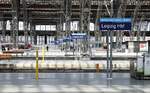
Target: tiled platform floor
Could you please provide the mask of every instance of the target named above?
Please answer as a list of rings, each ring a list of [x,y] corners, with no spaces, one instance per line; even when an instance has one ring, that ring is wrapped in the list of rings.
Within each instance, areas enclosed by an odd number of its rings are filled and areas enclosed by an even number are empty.
[[[104,73],[41,73],[39,74],[40,78],[37,82],[35,79],[35,74],[33,73],[0,73],[0,93],[150,93],[150,81],[148,80],[137,80],[131,79],[129,73],[114,73],[113,75],[113,79],[111,80],[106,79],[106,74]]]

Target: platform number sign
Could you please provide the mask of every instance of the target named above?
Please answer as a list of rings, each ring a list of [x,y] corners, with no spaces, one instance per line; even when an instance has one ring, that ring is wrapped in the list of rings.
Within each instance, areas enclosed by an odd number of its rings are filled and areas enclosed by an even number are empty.
[[[99,21],[99,27],[100,31],[109,30],[131,30],[131,18],[100,18]]]

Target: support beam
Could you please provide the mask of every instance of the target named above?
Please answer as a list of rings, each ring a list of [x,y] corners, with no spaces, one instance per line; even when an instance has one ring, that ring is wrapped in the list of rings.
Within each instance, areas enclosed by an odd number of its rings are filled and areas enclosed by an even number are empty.
[[[133,14],[132,25],[132,31],[130,32],[130,36],[131,36],[130,40],[134,40],[133,39],[135,33],[134,28],[136,20],[138,16],[138,12],[141,7],[141,1],[139,0],[133,0],[138,2],[135,3],[136,7]]]
[[[28,17],[27,4],[26,0],[24,0],[22,1],[23,7],[23,21],[24,25],[23,23],[24,27],[24,32],[25,40],[25,44],[28,44],[29,40],[28,42]]]
[[[143,16],[145,15],[143,15],[140,20],[138,26],[137,32],[136,36],[137,34],[136,38],[137,36],[137,41],[140,41],[141,33],[142,23],[145,17]],[[144,37],[143,36],[143,38],[144,38]]]
[[[44,36],[45,44],[46,46],[47,43],[47,35]]]
[[[19,22],[18,21],[19,17],[18,19],[19,15],[20,1],[21,0],[12,0],[12,25],[11,23],[12,27],[12,39],[11,37],[13,44],[13,48],[18,48],[18,24]]]
[[[116,7],[115,5],[113,6],[118,9],[113,10],[116,12],[113,13],[116,13],[115,17],[124,18],[126,13],[127,0],[118,0],[120,1],[120,5],[119,5],[117,0],[116,3],[117,3],[119,7]],[[117,31],[116,40],[116,48],[119,49],[120,52],[121,47],[122,49],[123,35],[123,31]],[[117,10],[118,11],[116,11],[116,10]]]
[[[0,25],[2,29],[1,28],[2,32],[0,36],[0,42],[2,43],[6,43],[6,23],[7,23],[5,19],[4,18],[4,14],[2,13],[0,13],[0,17],[2,17],[2,19],[0,23]]]
[[[71,33],[71,25],[70,27],[71,18],[72,4],[72,0],[64,0],[64,8],[65,20],[65,24],[66,22],[65,27],[65,37],[69,36]],[[67,52],[67,51],[70,47],[70,42],[66,42],[65,51],[66,54]]]
[[[91,0],[80,0],[80,7],[81,11],[80,18],[80,29],[81,33],[86,33],[87,34],[87,38],[85,39],[84,40],[81,46],[83,46],[82,51],[84,53],[85,53],[89,52],[90,46],[89,45],[90,31],[90,18],[91,10],[90,12],[91,6]]]
[[[30,42],[32,45],[34,41],[33,40],[35,39],[33,39],[35,28],[35,24],[34,26],[31,19],[30,21],[30,33],[29,31],[30,35]]]
[[[99,10],[102,9],[102,5],[99,0],[98,5],[96,17],[95,24],[95,31],[94,31],[96,43],[98,43],[96,45],[100,46],[98,45],[102,43],[101,36],[102,36],[102,32],[100,31],[99,30],[99,22],[98,24],[99,20],[98,22],[99,18],[103,17],[102,16],[101,14],[103,13]]]
[[[33,38],[34,45],[37,45],[37,35],[35,31],[35,24],[31,23],[32,24],[31,27],[31,31],[33,32],[31,32],[33,36],[34,40]]]
[[[34,45],[37,45],[37,35],[38,34],[34,33]]]
[[[64,34],[63,36],[63,28],[64,16],[65,15],[61,14],[59,16],[59,21],[57,22],[56,29],[57,33],[56,34],[56,38],[59,39],[63,38]],[[63,3],[60,7],[60,9],[62,12],[66,12],[62,9],[64,8],[64,4]]]
[[[2,42],[5,43],[6,43],[6,23],[7,23],[4,19],[2,22],[3,27],[2,25],[2,39],[3,37]]]

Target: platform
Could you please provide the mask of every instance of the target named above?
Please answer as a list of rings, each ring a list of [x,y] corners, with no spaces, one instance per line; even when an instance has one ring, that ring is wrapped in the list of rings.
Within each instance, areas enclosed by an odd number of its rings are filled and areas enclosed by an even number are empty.
[[[62,51],[59,49],[55,49],[51,48],[51,49],[48,50],[50,51],[46,51],[46,49],[44,53],[46,57],[52,56],[53,57],[57,56],[57,57],[61,56],[59,57],[67,55],[71,56],[75,56],[78,57],[82,55],[82,53],[78,51],[73,52],[69,51],[68,52]],[[137,53],[139,54],[132,52],[119,52],[113,51],[113,56],[115,57],[119,57],[117,56],[122,57],[132,57],[130,58],[135,57],[137,57],[135,56],[143,54],[141,53]],[[107,56],[107,51],[105,50],[97,51],[93,49],[92,50],[89,54],[93,57],[100,57],[98,56],[103,57]],[[36,54],[36,50],[35,49],[33,50],[28,50],[24,51],[23,56],[35,56]],[[42,56],[43,55],[43,51],[40,49],[38,50],[39,56]],[[19,55],[18,53],[18,56],[21,56],[21,54]]]
[[[150,81],[141,80],[137,80],[131,79],[129,73],[113,73],[113,79],[111,80],[107,80],[106,75],[105,73],[43,73],[39,74],[40,78],[37,82],[34,77],[36,75],[33,73],[0,73],[0,93],[150,93],[150,84],[149,86]]]
[[[45,51],[44,56],[45,59],[50,60],[69,60],[82,59],[82,58],[87,56],[83,56],[81,53],[77,52],[73,53],[74,52],[69,52],[65,53],[64,51],[56,50],[51,51],[53,50],[49,51]],[[113,58],[111,59],[116,60],[130,60],[128,59],[132,60],[136,59],[136,57],[141,55],[144,53],[137,53],[139,54],[135,53],[121,52],[113,52]],[[20,59],[29,60],[27,59],[31,60],[35,59],[36,51],[34,50],[30,50],[32,51],[26,51],[22,54],[12,54],[12,59]],[[89,59],[94,60],[107,60],[107,52],[105,51],[93,51],[88,57]],[[42,59],[43,55],[43,53],[40,49],[38,52],[39,59]]]
[[[65,71],[69,72],[67,70],[75,70],[76,73],[77,72],[95,72],[96,70],[96,64],[99,64],[99,67],[100,71],[106,70],[107,66],[107,61],[105,60],[44,60],[44,62],[41,61],[43,60],[39,60],[39,67],[40,71],[45,72],[51,71],[52,72],[67,72]],[[1,60],[0,63],[0,72],[35,72],[36,61],[34,60]],[[121,71],[121,70],[125,71],[129,71],[130,67],[130,60],[114,60],[113,63],[113,70],[116,71]],[[75,72],[73,71],[71,71],[73,72]]]

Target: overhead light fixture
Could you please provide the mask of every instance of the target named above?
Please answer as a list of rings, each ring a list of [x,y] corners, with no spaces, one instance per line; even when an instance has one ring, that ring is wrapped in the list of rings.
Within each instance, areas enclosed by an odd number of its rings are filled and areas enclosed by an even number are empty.
[[[109,2],[112,3],[114,1],[112,0]]]

